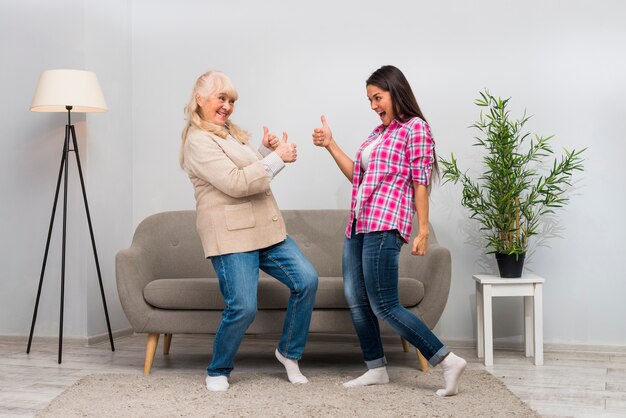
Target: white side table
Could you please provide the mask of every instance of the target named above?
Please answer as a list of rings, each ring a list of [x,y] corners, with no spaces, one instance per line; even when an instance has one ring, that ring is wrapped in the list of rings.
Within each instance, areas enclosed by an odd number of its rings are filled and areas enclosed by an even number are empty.
[[[534,356],[534,365],[543,365],[543,336],[542,287],[544,279],[534,275],[524,275],[520,278],[501,278],[497,276],[481,274],[477,274],[472,276],[476,283],[477,338],[477,350],[479,359],[484,357],[484,365],[489,366],[493,365],[492,301],[492,297],[515,296],[524,296],[524,303],[525,353],[526,357]]]

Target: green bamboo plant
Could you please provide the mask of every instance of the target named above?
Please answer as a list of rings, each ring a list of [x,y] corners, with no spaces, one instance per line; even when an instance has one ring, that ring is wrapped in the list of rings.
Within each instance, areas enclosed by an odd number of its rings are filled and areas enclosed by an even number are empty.
[[[521,118],[513,121],[507,108],[510,99],[495,98],[485,89],[474,103],[481,108],[480,118],[471,127],[479,131],[474,146],[483,148],[486,153],[483,159],[484,171],[475,181],[459,169],[453,153],[449,160],[440,157],[444,182],[461,182],[463,188],[461,204],[471,212],[471,218],[479,222],[487,242],[488,253],[501,253],[515,256],[525,253],[528,248],[528,239],[539,232],[538,228],[542,217],[565,205],[569,201],[566,192],[571,185],[572,172],[584,170],[582,154],[586,149],[569,151],[565,149],[560,161],[556,157],[549,170],[542,170],[546,159],[553,154],[549,142],[553,135],[545,137],[524,132],[524,125],[531,118],[524,113]]]

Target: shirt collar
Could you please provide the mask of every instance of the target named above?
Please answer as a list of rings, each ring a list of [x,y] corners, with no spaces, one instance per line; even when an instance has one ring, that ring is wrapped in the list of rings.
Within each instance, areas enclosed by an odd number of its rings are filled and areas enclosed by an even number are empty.
[[[393,119],[389,125],[388,124],[387,129],[394,129],[395,127],[401,123],[397,119]],[[375,128],[374,133],[379,134],[383,132],[386,128],[386,127],[382,124]]]

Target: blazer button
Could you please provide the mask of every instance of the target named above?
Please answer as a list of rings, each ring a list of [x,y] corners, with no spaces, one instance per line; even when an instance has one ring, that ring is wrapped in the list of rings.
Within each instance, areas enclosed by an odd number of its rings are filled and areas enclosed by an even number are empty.
[[[276,216],[273,216],[272,220],[275,222],[278,221],[278,216],[274,215]]]

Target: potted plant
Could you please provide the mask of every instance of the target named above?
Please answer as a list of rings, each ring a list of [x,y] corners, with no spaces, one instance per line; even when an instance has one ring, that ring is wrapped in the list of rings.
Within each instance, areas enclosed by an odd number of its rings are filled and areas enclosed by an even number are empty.
[[[554,153],[548,142],[553,136],[544,137],[524,131],[524,125],[530,118],[525,112],[519,119],[513,120],[507,107],[510,99],[496,98],[485,89],[474,103],[481,108],[480,118],[471,127],[478,130],[474,146],[484,149],[482,174],[474,180],[465,172],[459,170],[454,154],[448,160],[440,158],[444,182],[461,182],[463,188],[461,204],[471,212],[470,218],[477,220],[483,233],[489,253],[495,253],[501,277],[520,277],[530,237],[538,234],[538,228],[543,217],[566,204],[568,200],[566,192],[571,185],[571,179],[574,171],[583,171],[582,154],[586,149],[569,151],[565,149],[560,159],[555,158],[546,169],[546,160]]]

